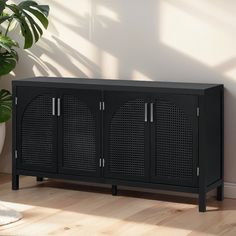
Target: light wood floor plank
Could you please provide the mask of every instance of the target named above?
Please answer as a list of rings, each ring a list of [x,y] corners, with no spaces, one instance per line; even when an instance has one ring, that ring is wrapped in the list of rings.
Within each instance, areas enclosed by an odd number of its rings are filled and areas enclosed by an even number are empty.
[[[0,174],[0,203],[13,208],[21,212],[24,216],[22,220],[12,224],[0,227],[0,235],[35,236],[39,235],[86,236],[116,236],[120,235],[125,236],[150,236],[212,236],[217,235],[236,236],[236,200],[232,199],[227,199],[223,202],[218,202],[213,199],[208,200],[207,213],[199,213],[196,199],[168,196],[156,194],[122,190],[118,196],[111,196],[109,189],[85,186],[73,183],[67,183],[60,181],[49,180],[42,183],[37,183],[34,177],[22,177],[20,181],[20,191],[11,191],[11,176]]]

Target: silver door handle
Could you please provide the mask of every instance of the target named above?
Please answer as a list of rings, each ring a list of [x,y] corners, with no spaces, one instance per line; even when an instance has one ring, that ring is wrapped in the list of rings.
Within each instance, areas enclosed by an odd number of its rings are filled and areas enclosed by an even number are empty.
[[[154,118],[153,117],[153,103],[150,103],[150,122],[153,122]]]
[[[57,100],[57,116],[60,116],[61,114],[61,101],[59,97]]]
[[[147,122],[147,113],[148,103],[145,103],[145,116],[144,114],[145,118],[144,116],[144,121]]]
[[[55,116],[55,98],[52,98],[52,115]]]

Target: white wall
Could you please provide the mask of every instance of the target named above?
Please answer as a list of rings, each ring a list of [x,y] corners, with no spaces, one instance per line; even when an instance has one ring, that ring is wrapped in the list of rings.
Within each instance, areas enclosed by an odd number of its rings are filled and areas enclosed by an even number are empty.
[[[20,53],[20,61],[13,75],[2,78],[1,85],[10,86],[10,78],[18,79],[37,75],[52,76],[90,77],[114,79],[180,81],[214,83],[224,83],[225,87],[225,180],[236,184],[236,147],[235,143],[236,137],[236,0],[147,0],[70,0],[64,1],[54,0],[48,1],[38,0],[38,2],[50,4],[51,9],[49,29],[41,41],[29,51]],[[10,125],[8,125],[7,140],[0,163],[1,171],[10,171]]]

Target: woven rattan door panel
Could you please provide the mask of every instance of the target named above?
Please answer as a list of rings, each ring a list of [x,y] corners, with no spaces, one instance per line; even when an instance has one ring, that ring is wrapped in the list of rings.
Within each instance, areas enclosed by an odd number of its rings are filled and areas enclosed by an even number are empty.
[[[61,115],[59,118],[59,140],[60,172],[62,173],[79,175],[90,176],[100,176],[99,158],[101,155],[100,151],[101,129],[101,112],[99,108],[99,103],[101,100],[101,92],[92,90],[63,90],[61,93]]]
[[[151,145],[152,153],[151,168],[152,180],[153,182],[194,187],[196,184],[197,162],[197,124],[198,120],[197,115],[197,98],[193,96],[177,95],[155,96],[153,100],[153,112],[154,118],[151,124]]]
[[[56,118],[52,113],[52,98],[56,97],[55,91],[51,89],[45,88],[28,88],[20,87],[17,92],[18,96],[17,113],[17,143],[18,161],[17,163],[19,168],[24,169],[40,171],[55,172],[57,171],[57,162],[56,158],[57,150],[57,122]]]
[[[148,126],[146,121],[145,123],[145,104],[147,101],[147,97],[143,94],[119,92],[106,92],[104,98],[106,103],[106,107],[104,115],[104,135],[105,139],[104,143],[105,155],[105,176],[118,179],[135,180],[146,180],[148,175],[149,152],[148,151]]]

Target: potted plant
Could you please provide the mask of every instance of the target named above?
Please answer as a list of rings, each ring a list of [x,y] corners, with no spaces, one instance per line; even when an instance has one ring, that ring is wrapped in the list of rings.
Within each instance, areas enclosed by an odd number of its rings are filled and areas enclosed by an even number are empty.
[[[24,40],[24,44],[23,48],[27,49],[33,46],[40,38],[43,34],[43,28],[47,29],[48,23],[49,5],[40,5],[34,1],[23,1],[18,4],[8,4],[8,0],[0,0],[0,77],[8,74],[15,68],[18,61],[18,57],[17,48],[20,47],[18,42],[10,37],[9,34],[12,28],[15,29],[17,25],[20,26],[20,33]],[[12,98],[11,93],[7,90],[0,88],[0,154],[1,152],[5,137],[5,122],[11,118],[12,108],[11,102]]]

